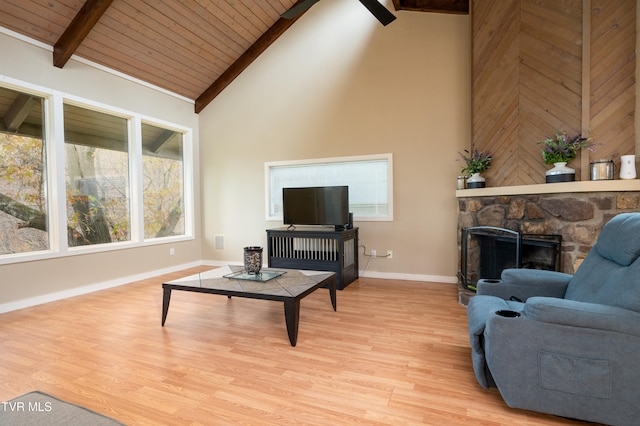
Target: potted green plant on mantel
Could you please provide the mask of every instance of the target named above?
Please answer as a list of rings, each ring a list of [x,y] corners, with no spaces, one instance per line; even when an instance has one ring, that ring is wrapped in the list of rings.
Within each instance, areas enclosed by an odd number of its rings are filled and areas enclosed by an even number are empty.
[[[490,168],[493,158],[491,154],[475,149],[471,152],[465,149],[464,152],[467,154],[459,153],[466,165],[461,169],[461,173],[468,173],[469,177],[467,180],[466,188],[484,188],[486,184],[486,179],[480,175]]]
[[[564,182],[575,181],[575,170],[567,166],[567,163],[576,157],[579,151],[585,148],[592,150],[591,138],[578,135],[573,138],[569,138],[566,131],[556,131],[555,136],[536,143],[543,145],[542,156],[544,163],[550,165],[554,164],[554,167],[546,172],[546,183]]]

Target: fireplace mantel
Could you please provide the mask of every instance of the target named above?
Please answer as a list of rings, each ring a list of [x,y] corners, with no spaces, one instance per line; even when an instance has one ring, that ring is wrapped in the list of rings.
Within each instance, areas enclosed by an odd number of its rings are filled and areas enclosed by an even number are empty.
[[[543,194],[577,193],[592,192],[613,192],[640,191],[640,179],[630,179],[626,180],[614,180],[582,181],[568,182],[514,186],[492,187],[473,189],[456,190],[456,198],[462,198],[473,197],[496,196]]]

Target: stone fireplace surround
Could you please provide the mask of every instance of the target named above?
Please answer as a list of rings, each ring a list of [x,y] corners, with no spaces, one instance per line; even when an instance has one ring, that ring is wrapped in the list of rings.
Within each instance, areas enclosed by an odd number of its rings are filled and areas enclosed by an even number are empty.
[[[456,195],[458,202],[458,225],[457,229],[459,266],[461,255],[461,235],[464,228],[475,226],[491,226],[504,228],[528,234],[562,234],[562,272],[573,274],[596,241],[602,226],[611,218],[619,213],[640,211],[640,180],[609,180],[607,181],[586,181],[489,188],[457,190]],[[462,284],[459,280],[459,301],[465,305],[474,293],[462,288]]]

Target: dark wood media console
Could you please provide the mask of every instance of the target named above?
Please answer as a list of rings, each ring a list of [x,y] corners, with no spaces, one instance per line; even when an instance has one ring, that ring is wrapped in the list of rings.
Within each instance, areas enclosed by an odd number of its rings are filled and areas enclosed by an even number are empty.
[[[359,277],[358,262],[358,228],[347,229],[339,231],[327,228],[298,227],[290,230],[286,228],[267,229],[268,263],[269,268],[280,268],[325,271],[336,272],[337,289],[341,290]]]

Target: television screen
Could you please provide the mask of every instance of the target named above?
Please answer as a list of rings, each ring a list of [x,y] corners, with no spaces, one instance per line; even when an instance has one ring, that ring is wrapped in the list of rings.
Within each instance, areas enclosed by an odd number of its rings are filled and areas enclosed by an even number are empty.
[[[326,225],[343,226],[349,223],[349,207],[348,186],[326,186],[322,187],[283,188],[283,223],[289,225]]]

